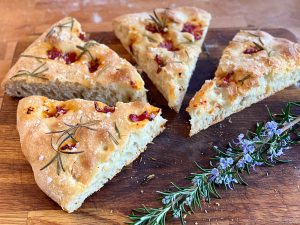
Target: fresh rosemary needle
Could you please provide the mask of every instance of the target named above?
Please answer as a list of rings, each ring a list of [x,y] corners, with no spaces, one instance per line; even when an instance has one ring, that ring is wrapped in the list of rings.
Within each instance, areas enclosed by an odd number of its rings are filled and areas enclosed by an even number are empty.
[[[98,43],[90,41],[90,42],[85,43],[84,46],[77,46],[79,45],[75,46],[82,51],[81,52],[79,56],[77,57],[79,58],[83,57],[81,56],[84,55],[86,53],[88,53],[89,57],[90,55],[91,60],[95,61],[95,59],[89,50],[89,48],[98,44]]]
[[[57,147],[58,148],[54,148],[52,136],[51,139],[51,146],[52,148],[56,153],[45,166],[44,166],[39,170],[43,170],[45,169],[52,164],[56,159],[57,165],[57,174],[60,175],[60,170],[65,171],[61,157],[61,154],[65,154],[69,155],[74,154],[79,154],[84,152],[82,151],[76,151],[72,150],[75,149],[78,142],[75,137],[76,134],[79,129],[83,128],[95,131],[97,130],[91,126],[98,124],[101,120],[93,120],[86,122],[81,122],[82,118],[81,118],[79,123],[73,124],[75,125],[64,123],[67,128],[62,130],[48,132],[47,134],[60,134],[56,141]],[[69,140],[70,140],[76,144],[73,146],[68,147],[68,145],[66,149],[63,149],[64,144]]]
[[[182,225],[186,223],[185,218],[197,208],[201,208],[201,201],[204,200],[210,202],[212,198],[222,198],[216,188],[222,186],[226,189],[234,189],[235,184],[247,184],[242,175],[245,172],[250,173],[251,168],[253,169],[257,166],[272,166],[278,163],[282,163],[289,162],[279,159],[290,146],[300,143],[300,116],[295,114],[294,111],[299,113],[300,107],[300,102],[288,102],[280,114],[273,114],[269,113],[271,120],[265,123],[258,123],[255,132],[248,131],[246,135],[240,134],[236,140],[229,144],[228,148],[222,150],[216,146],[212,148],[218,153],[211,161],[211,168],[204,168],[196,164],[198,171],[190,174],[186,179],[190,181],[190,185],[183,186],[179,186],[173,183],[171,187],[168,191],[158,192],[161,197],[161,206],[156,208],[152,208],[144,206],[140,208],[133,210],[129,217],[131,221],[129,224],[142,225],[164,225],[169,221],[173,219],[180,219]]]
[[[49,69],[46,67],[45,68],[46,62],[45,62],[43,63],[42,63],[36,68],[32,71],[23,70],[19,70],[15,75],[10,78],[10,79],[22,76],[29,76],[39,78],[44,80],[48,80],[48,78],[42,76],[44,72],[45,72]]]

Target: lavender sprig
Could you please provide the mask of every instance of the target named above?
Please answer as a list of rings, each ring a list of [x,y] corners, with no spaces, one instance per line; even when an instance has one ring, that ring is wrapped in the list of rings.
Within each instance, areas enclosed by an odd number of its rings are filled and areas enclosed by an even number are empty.
[[[184,218],[198,207],[201,208],[201,201],[204,200],[210,202],[211,198],[221,198],[216,188],[222,186],[226,189],[233,189],[236,184],[248,185],[242,176],[244,172],[250,173],[251,169],[255,169],[256,166],[272,166],[279,162],[289,162],[279,159],[290,146],[300,143],[300,116],[292,113],[292,107],[299,111],[300,107],[300,102],[289,102],[283,110],[281,114],[270,114],[271,120],[265,123],[258,123],[255,132],[248,131],[246,135],[242,134],[238,135],[237,139],[231,142],[226,150],[222,150],[216,146],[212,147],[218,154],[211,160],[211,168],[203,168],[197,164],[199,172],[190,174],[187,178],[191,183],[190,185],[181,187],[173,183],[169,191],[158,192],[161,196],[161,200],[162,206],[157,208],[149,208],[145,206],[134,210],[129,216],[130,221],[129,224],[142,225],[165,225],[168,220],[179,218],[182,224],[185,224]]]

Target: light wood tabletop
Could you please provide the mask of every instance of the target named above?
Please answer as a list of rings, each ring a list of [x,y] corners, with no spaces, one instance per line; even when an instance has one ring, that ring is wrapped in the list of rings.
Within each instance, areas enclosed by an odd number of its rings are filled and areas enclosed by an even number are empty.
[[[164,0],[31,0],[0,0],[0,82],[8,71],[16,57],[24,48],[48,27],[62,18],[68,16],[75,17],[82,25],[84,31],[96,35],[102,31],[112,31],[112,19],[122,14],[135,12],[150,11],[157,7],[195,6],[206,10],[212,14],[211,28],[233,28],[226,33],[230,36],[240,28],[269,29],[284,36],[295,38],[291,33],[286,34],[285,30],[272,28],[285,28],[292,32],[300,42],[300,0],[222,0],[180,0],[176,1]],[[140,188],[129,184],[136,181],[125,180],[125,176],[132,178],[132,174],[142,176],[137,169],[134,174],[130,169],[124,168],[122,177],[112,181],[112,185],[103,192],[96,194],[94,200],[88,202],[80,213],[70,214],[63,212],[60,208],[38,189],[34,180],[31,169],[21,152],[17,131],[15,125],[15,111],[18,100],[7,97],[0,90],[0,153],[0,188],[0,224],[123,224],[127,214],[131,209],[123,204],[120,211],[114,210],[118,201],[119,194],[112,191],[117,190],[130,191],[138,194],[133,198],[137,202],[141,202],[156,198],[155,191],[167,186],[171,180],[166,179],[163,187],[158,183],[144,189],[145,193],[140,192]],[[255,219],[261,224],[280,224],[284,222],[290,224],[300,224],[299,181],[299,157],[287,166],[280,165],[268,182],[264,183],[265,173],[269,174],[267,168],[252,178],[252,186],[247,190],[240,188],[235,192],[227,192],[227,200],[217,200],[208,211],[196,211],[200,215],[194,216],[189,224],[255,224]],[[241,120],[242,124],[234,123],[232,129],[223,136],[224,140],[228,140],[237,134],[237,129],[243,128],[247,129],[257,121],[266,119],[264,104],[271,103],[277,111],[288,100],[299,100],[299,89],[294,88],[287,89],[280,95],[273,96],[265,102],[259,103],[257,107],[245,110],[250,119],[244,120],[242,113],[232,119]],[[153,166],[151,160],[147,161],[147,169],[151,167],[155,170],[167,169],[174,166],[171,162],[167,162],[166,156],[161,158],[160,164]],[[179,117],[173,112],[170,117],[174,117],[174,127],[171,127],[175,133],[187,124],[188,119],[178,126]],[[171,176],[183,178],[192,167],[183,169],[178,165]],[[203,135],[206,139],[213,140],[218,126]],[[216,52],[210,67],[215,69],[220,52]],[[212,40],[218,40],[220,31],[216,29],[211,33]],[[122,47],[114,37],[112,33],[108,33],[116,46]],[[299,146],[292,149],[292,156],[296,157]],[[241,215],[238,219],[232,220],[230,211],[234,215]],[[100,196],[111,201],[96,201]],[[210,155],[202,156],[207,163]],[[276,177],[282,177],[282,183],[276,181]],[[193,154],[199,156],[200,153],[194,149]],[[183,163],[179,154],[176,159]],[[219,201],[222,205],[220,210],[214,209],[219,207]],[[121,201],[130,201],[130,196]],[[123,184],[117,183],[123,179]],[[258,198],[251,198],[256,194]],[[140,173],[149,171],[145,169]],[[271,207],[276,208],[272,212]],[[167,172],[164,177],[168,176]]]

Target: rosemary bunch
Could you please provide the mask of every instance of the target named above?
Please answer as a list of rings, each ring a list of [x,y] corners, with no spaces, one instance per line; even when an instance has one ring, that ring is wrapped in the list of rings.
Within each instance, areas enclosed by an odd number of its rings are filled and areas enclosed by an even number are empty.
[[[250,170],[255,168],[255,166],[272,166],[279,162],[288,162],[279,159],[289,147],[300,142],[300,116],[293,114],[292,108],[300,109],[300,102],[291,102],[286,105],[281,114],[270,115],[271,120],[266,123],[258,123],[255,132],[248,131],[246,135],[240,134],[237,139],[230,143],[228,149],[222,150],[214,145],[213,149],[218,153],[211,161],[211,168],[203,168],[197,164],[198,172],[190,174],[187,178],[191,183],[186,186],[179,186],[173,183],[171,187],[168,191],[160,192],[162,206],[157,208],[149,208],[145,206],[134,210],[129,216],[130,221],[129,224],[142,225],[165,225],[167,221],[176,218],[180,219],[181,223],[185,224],[184,218],[188,214],[192,213],[194,209],[201,206],[201,200],[209,201],[213,198],[219,198],[221,197],[216,188],[222,186],[228,189],[234,189],[234,184],[247,184],[242,175],[245,172],[250,173]]]

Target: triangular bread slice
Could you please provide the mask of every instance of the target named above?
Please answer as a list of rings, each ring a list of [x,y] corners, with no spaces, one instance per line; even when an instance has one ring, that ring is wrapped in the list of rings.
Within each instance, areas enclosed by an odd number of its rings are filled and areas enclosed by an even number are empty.
[[[118,102],[115,107],[108,106],[103,103],[77,99],[65,101],[58,101],[39,96],[30,96],[20,100],[17,111],[17,127],[20,137],[22,151],[32,168],[36,182],[40,189],[61,206],[65,211],[72,212],[79,208],[85,199],[104,185],[107,181],[111,179],[125,166],[135,160],[146,147],[159,133],[163,131],[166,120],[161,117],[161,110],[146,103],[139,102],[125,103]]]
[[[230,115],[243,109],[295,83],[300,80],[300,45],[285,39],[280,38],[276,38],[265,32],[261,31],[239,31],[225,49],[222,56],[213,80],[207,80],[202,87],[191,100],[187,109],[191,117],[191,128],[190,135],[193,135],[202,130],[222,120]]]
[[[180,108],[189,84],[190,79],[195,68],[205,36],[207,32],[211,16],[208,12],[194,7],[180,7],[171,9],[155,9],[152,14],[144,12],[144,13],[129,14],[118,17],[113,21],[114,32],[123,45],[136,61],[139,66],[149,77],[168,102],[169,106],[178,112]]]
[[[105,45],[92,41],[85,42],[85,33],[82,31],[80,23],[74,18],[66,17],[51,27],[36,40],[21,54],[19,59],[8,73],[3,82],[2,85],[8,95],[20,97],[34,95],[40,95],[59,100],[63,100],[75,98],[80,98],[92,100],[98,100],[106,103],[112,105],[119,101],[125,102],[136,101],[146,101],[146,91],[144,87],[144,83],[140,75],[134,67],[124,59],[120,58],[115,52]]]

